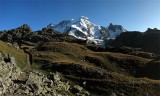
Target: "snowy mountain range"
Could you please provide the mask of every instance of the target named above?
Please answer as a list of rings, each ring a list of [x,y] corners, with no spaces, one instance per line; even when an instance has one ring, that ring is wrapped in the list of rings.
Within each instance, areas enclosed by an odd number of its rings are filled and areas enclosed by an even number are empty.
[[[103,45],[104,41],[104,40],[109,39],[113,39],[117,37],[120,33],[125,32],[127,31],[120,25],[113,25],[111,22],[110,25],[108,27],[104,27],[99,25],[97,25],[91,22],[88,17],[82,16],[81,17],[77,19],[65,20],[64,20],[58,24],[52,24],[52,23],[47,26],[47,28],[50,28],[55,30],[66,34],[71,35],[79,39],[86,40],[91,43],[94,43],[98,45]]]

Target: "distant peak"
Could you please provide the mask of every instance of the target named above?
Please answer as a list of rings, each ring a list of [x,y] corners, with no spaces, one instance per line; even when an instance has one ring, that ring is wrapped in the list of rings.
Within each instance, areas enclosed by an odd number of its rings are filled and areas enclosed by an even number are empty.
[[[111,22],[110,25],[113,25]]]
[[[109,28],[107,28],[111,30],[114,29],[114,26],[111,22],[109,25]]]
[[[20,27],[24,27],[22,28],[27,27],[31,27],[27,24],[24,24]]]
[[[51,23],[47,26],[54,26],[56,24]]]
[[[113,27],[114,26],[111,22],[109,25],[109,27]]]
[[[89,19],[89,18],[85,16],[81,16],[80,19],[90,20]]]
[[[24,24],[20,27],[23,31],[24,32],[31,32],[32,30],[30,26],[26,24]]]

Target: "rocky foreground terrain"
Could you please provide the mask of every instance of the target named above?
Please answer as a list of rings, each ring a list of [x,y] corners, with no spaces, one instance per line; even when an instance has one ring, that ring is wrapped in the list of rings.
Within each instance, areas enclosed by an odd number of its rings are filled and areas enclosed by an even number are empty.
[[[76,39],[75,37],[60,33],[51,29],[45,28],[34,33],[28,25],[23,25],[23,26],[10,30],[4,32],[0,32],[0,51],[0,85],[0,94],[3,96],[54,96],[160,96],[160,90],[160,55],[156,54],[156,52],[152,53],[143,50],[143,48],[133,48],[125,46],[100,46],[93,44],[87,43],[87,41],[83,40]],[[112,40],[113,44],[116,42]]]
[[[11,55],[10,54],[8,58],[4,58],[1,54],[0,57],[1,57],[0,66],[0,95],[8,96],[12,95],[17,96],[55,96],[68,96],[73,95],[72,92],[74,92],[76,96],[77,95],[90,95],[88,91],[84,90],[81,86],[73,84],[68,80],[63,78],[63,76],[59,73],[58,72],[52,73],[52,72],[47,75],[41,72],[33,70],[31,71],[25,72],[21,71],[21,70],[17,65],[14,57]]]

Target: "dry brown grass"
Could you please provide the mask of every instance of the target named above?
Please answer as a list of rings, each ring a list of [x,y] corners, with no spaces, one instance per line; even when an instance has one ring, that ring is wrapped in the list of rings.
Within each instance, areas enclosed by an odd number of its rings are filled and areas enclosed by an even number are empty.
[[[22,69],[27,65],[27,54],[25,54],[22,50],[14,48],[14,47],[9,44],[4,43],[6,42],[0,41],[0,52],[3,54],[12,54],[14,56],[19,67]]]
[[[146,91],[147,93],[147,90],[150,95],[154,95],[159,91],[156,91],[160,89],[159,86],[159,81],[148,79],[141,77],[142,78],[137,78],[133,77],[138,73],[133,74],[133,70],[139,72],[135,69],[138,68],[145,67],[148,63],[152,61],[153,59],[142,58],[142,57],[126,54],[111,52],[94,52],[90,50],[84,45],[76,44],[77,43],[59,42],[49,42],[41,46],[31,50],[33,57],[34,64],[32,66],[38,65],[38,68],[42,68],[43,70],[50,71],[57,71],[61,72],[74,82],[76,82],[80,84],[80,86],[83,81],[86,81],[88,85],[83,87],[92,92],[99,94],[98,92],[109,95],[110,94],[106,92],[114,92],[120,95],[121,93],[125,93],[126,95],[135,96],[143,96]]]

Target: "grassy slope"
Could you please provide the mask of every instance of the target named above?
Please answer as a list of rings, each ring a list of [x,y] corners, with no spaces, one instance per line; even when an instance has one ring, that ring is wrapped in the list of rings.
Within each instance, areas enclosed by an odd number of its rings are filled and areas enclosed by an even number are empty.
[[[141,66],[143,67],[146,64],[151,61],[152,61],[152,59],[148,59],[136,56],[119,53],[109,52],[94,52],[88,49],[83,45],[80,45],[75,43],[59,42],[53,42],[55,43],[49,42],[51,43],[46,43],[46,44],[39,47],[38,48],[39,51],[33,50],[33,58],[36,62],[35,63],[40,61],[41,60],[47,61],[53,63],[64,62],[71,63],[75,63],[80,64],[85,66],[89,65],[97,67],[108,70],[109,71],[117,72],[119,71],[124,73],[124,72],[119,70],[121,66],[123,68],[125,65],[127,70],[128,67],[133,67],[135,66],[131,66],[134,64],[137,66],[135,67]],[[43,62],[42,63],[43,65]]]
[[[2,41],[0,41],[0,53],[1,51],[2,55],[7,54],[12,54],[15,58],[18,66],[22,69],[26,66],[27,62],[27,54],[25,54],[22,50],[18,49],[15,48],[10,45],[5,43]]]
[[[33,63],[32,67],[37,69],[42,68],[43,70],[50,71],[57,71],[61,72],[69,78],[74,81],[76,81],[82,86],[88,90],[92,92],[94,92],[98,94],[110,94],[110,92],[114,92],[119,95],[123,93],[130,96],[143,96],[147,92],[152,95],[157,95],[159,90],[160,90],[160,82],[148,79],[142,78],[134,78],[134,76],[138,76],[137,72],[139,72],[140,71],[136,69],[138,68],[144,68],[147,64],[153,60],[154,59],[149,59],[136,56],[119,53],[109,52],[94,52],[90,50],[84,45],[76,44],[77,43],[57,42],[50,42],[43,45],[42,45],[31,51],[33,58],[34,63]],[[87,82],[87,86],[83,85],[82,84],[83,80]],[[150,73],[153,70],[149,70]]]

